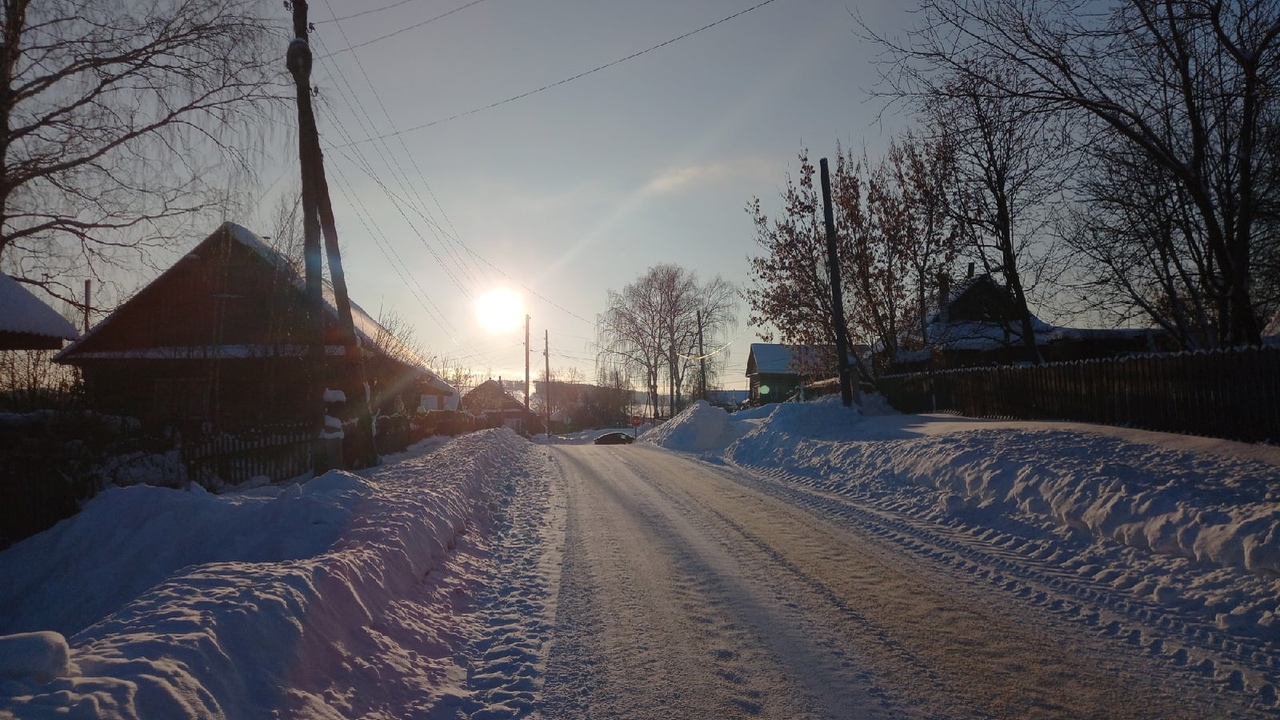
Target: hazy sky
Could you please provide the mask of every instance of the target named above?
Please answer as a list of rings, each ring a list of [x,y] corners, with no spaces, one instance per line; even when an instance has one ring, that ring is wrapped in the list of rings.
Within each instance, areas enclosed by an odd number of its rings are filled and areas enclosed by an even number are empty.
[[[853,12],[877,29],[906,26],[909,6],[893,3],[852,6],[841,0],[774,0],[747,12],[762,0],[374,0],[369,3],[311,1],[319,123],[352,298],[374,316],[392,308],[409,322],[428,353],[450,358],[493,377],[524,378],[524,325],[494,334],[479,327],[475,302],[494,287],[518,292],[532,320],[534,377],[541,371],[544,330],[549,334],[552,369],[576,367],[593,380],[595,321],[608,297],[659,263],[673,263],[697,272],[703,280],[717,275],[749,291],[747,257],[758,252],[745,204],[758,195],[771,212],[803,146],[816,158],[834,154],[837,141],[879,156],[889,138],[877,120],[882,104],[868,93],[875,84],[878,48],[857,38]],[[723,380],[726,387],[742,389],[749,344],[758,338],[743,301]],[[297,181],[284,170],[263,195],[263,218],[274,196]],[[638,53],[644,53],[569,82],[561,82]],[[654,47],[721,20],[720,24],[661,47]]]

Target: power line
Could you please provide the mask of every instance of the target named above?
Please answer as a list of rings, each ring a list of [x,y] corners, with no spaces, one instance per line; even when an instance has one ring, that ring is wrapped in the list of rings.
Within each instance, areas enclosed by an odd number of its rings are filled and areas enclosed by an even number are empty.
[[[417,0],[401,0],[390,5],[366,10],[342,17],[336,17],[326,20],[320,20],[313,23],[316,25],[343,21],[381,12],[407,4]],[[331,7],[329,12],[333,13]]]
[[[472,0],[470,2],[427,20],[408,26],[387,34],[358,44],[352,45],[317,59],[324,59],[345,53],[393,37],[436,21],[480,3],[485,0]],[[409,0],[378,10],[371,10],[344,18],[335,18],[332,22],[348,19],[361,15],[395,7]]]
[[[400,164],[397,155],[381,141],[374,146],[382,162],[392,168],[392,179],[407,193],[417,196],[419,205],[415,205],[412,201],[395,195],[377,176],[367,158],[362,155],[356,160],[342,152],[353,164],[360,168],[372,179],[394,200],[398,211],[467,299],[472,297],[471,288],[458,279],[448,265],[441,260],[404,210],[407,206],[426,221],[444,250],[445,255],[453,258],[465,281],[472,285],[480,285],[471,273],[467,264],[449,241],[462,245],[461,239],[453,238],[431,217],[425,201],[410,181],[408,174]],[[355,56],[356,64],[388,123],[394,128],[394,121],[364,68],[363,63]],[[375,128],[375,123],[363,104],[347,101],[363,131],[370,132]],[[340,68],[336,68],[338,77],[346,87],[352,99],[356,96],[355,90]],[[342,135],[349,140],[351,136],[346,131],[339,119],[335,116],[334,121]],[[404,154],[413,157],[402,139],[398,139]],[[445,211],[432,191],[431,195],[443,215]],[[339,23],[339,32],[346,38],[345,32]],[[359,106],[360,112],[355,112],[355,105]],[[445,221],[451,223],[445,213]],[[423,174],[418,170],[420,179]]]
[[[718,348],[700,356],[692,356],[676,353],[677,356],[687,360],[691,360],[695,361],[710,358],[724,351],[728,348],[745,334],[748,330],[744,330],[735,337]]]
[[[393,132],[388,134],[357,141],[353,145],[380,140],[418,130],[425,129],[507,104],[577,80],[662,48],[744,15],[772,3],[777,0],[765,0],[751,7],[643,50],[605,64],[533,90],[444,118]]]

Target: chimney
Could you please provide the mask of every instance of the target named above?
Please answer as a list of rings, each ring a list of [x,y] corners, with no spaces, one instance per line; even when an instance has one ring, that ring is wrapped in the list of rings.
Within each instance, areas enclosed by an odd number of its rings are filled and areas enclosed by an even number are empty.
[[[945,272],[940,272],[937,277],[938,289],[938,319],[943,322],[948,322],[948,306],[950,291],[950,280],[949,275]]]

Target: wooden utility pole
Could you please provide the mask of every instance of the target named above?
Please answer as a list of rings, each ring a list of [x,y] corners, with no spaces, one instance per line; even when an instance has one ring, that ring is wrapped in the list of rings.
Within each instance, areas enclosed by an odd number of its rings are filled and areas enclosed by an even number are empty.
[[[544,369],[546,381],[546,395],[544,399],[547,437],[549,441],[551,437],[551,377],[549,367],[549,331],[544,330]]]
[[[524,394],[524,401],[526,413],[530,412],[530,324],[531,316],[526,313],[525,336],[524,344],[525,356],[525,371]]]
[[[832,301],[833,322],[836,338],[836,347],[840,388],[843,406],[849,407],[854,403],[854,391],[849,360],[849,347],[846,324],[844,315],[837,244],[827,159],[823,157],[820,161],[821,181],[824,209],[824,216]]]
[[[86,279],[84,283],[84,298],[83,321],[83,332],[87,333],[90,328],[91,291],[91,279]]]
[[[708,400],[707,379],[707,360],[704,348],[704,336],[701,309],[696,310],[696,318],[698,334],[698,352],[700,363],[701,385],[701,394],[704,401]]]
[[[376,464],[377,459],[360,347],[355,332],[341,259],[334,215],[323,166],[323,159],[311,96],[310,79],[312,56],[308,41],[308,6],[306,0],[292,0],[294,34],[287,53],[287,66],[295,81],[298,109],[307,304],[313,316],[310,348],[311,392],[318,406],[318,428],[323,429],[323,388],[325,379],[323,265],[320,248],[320,237],[323,232],[334,294],[334,301],[343,349],[341,384],[349,411],[353,408],[356,420],[356,435],[351,442],[353,467],[363,467]]]

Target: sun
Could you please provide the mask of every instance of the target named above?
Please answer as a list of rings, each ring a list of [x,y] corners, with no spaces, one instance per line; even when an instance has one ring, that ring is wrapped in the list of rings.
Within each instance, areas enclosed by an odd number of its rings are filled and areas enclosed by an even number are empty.
[[[496,288],[481,295],[476,301],[476,316],[481,327],[491,334],[497,334],[507,332],[519,327],[524,320],[525,312],[523,301],[519,294],[507,288]]]

